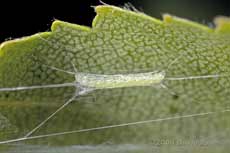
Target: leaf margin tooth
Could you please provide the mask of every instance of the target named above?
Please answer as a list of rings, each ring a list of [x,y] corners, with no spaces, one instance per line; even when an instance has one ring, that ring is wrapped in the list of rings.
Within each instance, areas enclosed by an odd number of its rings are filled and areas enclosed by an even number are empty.
[[[51,28],[51,32],[56,32],[59,27],[66,27],[74,29],[75,30],[84,31],[88,32],[86,31],[91,31],[91,27],[86,26],[73,23],[63,21],[59,20],[56,20],[52,22]]]
[[[182,26],[182,25],[193,28],[200,29],[200,30],[208,32],[209,33],[211,33],[215,30],[205,25],[201,24],[197,22],[192,21],[188,19],[175,16],[171,15],[167,13],[164,14],[163,15],[163,19],[164,23],[169,24],[178,24]]]
[[[222,16],[217,16],[214,18],[214,22],[216,26],[215,31],[215,32],[225,34],[223,33],[227,34],[230,34],[230,17]]]
[[[99,5],[95,7],[96,16],[95,17],[93,20],[92,24],[92,28],[93,26],[94,28],[101,16],[104,16],[108,14],[116,16],[119,16],[121,14],[129,15],[144,19],[144,20],[148,20],[151,21],[156,24],[161,24],[162,26],[163,22],[163,21],[159,19],[153,17],[141,12],[136,12],[124,9],[116,6],[110,5]]]

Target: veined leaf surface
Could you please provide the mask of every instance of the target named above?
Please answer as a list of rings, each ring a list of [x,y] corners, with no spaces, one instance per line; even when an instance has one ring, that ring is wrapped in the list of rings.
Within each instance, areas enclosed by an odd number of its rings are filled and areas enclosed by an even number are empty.
[[[229,18],[220,18],[216,19],[217,27],[214,29],[183,19],[166,14],[163,21],[148,16],[142,13],[134,12],[107,5],[95,7],[97,14],[91,28],[60,21],[54,21],[50,31],[23,38],[2,43],[0,49],[0,87],[11,87],[67,83],[75,80],[72,75],[51,69],[47,66],[54,66],[64,70],[73,71],[72,62],[79,72],[83,72],[99,74],[123,74],[159,71],[165,71],[167,78],[198,76],[217,75],[221,77],[202,79],[189,79],[173,81],[165,79],[163,83],[168,89],[155,86],[98,90],[78,98],[64,109],[32,135],[38,135],[99,127],[150,120],[157,120],[150,123],[131,125],[79,133],[75,133],[51,137],[23,141],[23,147],[1,145],[2,150],[16,150],[37,145],[41,147],[36,150],[44,149],[41,146],[54,145],[45,149],[55,150],[55,145],[71,153],[70,145],[96,145],[92,151],[114,152],[114,146],[121,152],[150,151],[161,148],[166,153],[168,149],[177,152],[181,145],[191,152],[212,152],[229,149],[230,122],[229,118],[230,82],[229,84],[230,66],[230,23]],[[16,139],[22,137],[68,100],[75,92],[74,86],[65,88],[43,89],[7,92],[0,92],[0,124],[0,140]],[[170,92],[174,92],[178,95],[174,97]],[[79,148],[82,152],[84,149]]]

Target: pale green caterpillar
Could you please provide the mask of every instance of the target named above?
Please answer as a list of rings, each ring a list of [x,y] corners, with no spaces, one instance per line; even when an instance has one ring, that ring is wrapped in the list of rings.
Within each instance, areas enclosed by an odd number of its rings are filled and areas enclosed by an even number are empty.
[[[145,73],[122,74],[108,75],[91,74],[81,73],[77,73],[75,74],[76,80],[76,82],[80,83],[83,86],[90,88],[97,89],[116,88],[132,87],[137,86],[152,86],[156,84],[160,84],[163,80],[165,76],[165,73],[163,72],[147,72]]]

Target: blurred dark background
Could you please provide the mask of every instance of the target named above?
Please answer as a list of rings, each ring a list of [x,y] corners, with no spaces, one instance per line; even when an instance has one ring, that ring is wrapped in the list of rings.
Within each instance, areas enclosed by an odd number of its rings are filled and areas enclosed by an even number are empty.
[[[57,0],[53,2],[49,1],[49,2],[36,1],[24,2],[20,1],[16,2],[8,1],[8,3],[1,3],[0,16],[0,42],[3,42],[4,40],[16,38],[33,34],[35,33],[49,30],[51,24],[54,19],[57,19],[73,23],[90,26],[95,14],[94,10],[91,6],[99,5],[100,4],[99,0],[93,0],[89,1],[85,0],[65,1],[57,1]],[[163,13],[169,13],[178,16],[190,19],[203,24],[211,25],[213,17],[220,15],[230,16],[230,0],[113,0],[103,0],[103,2],[113,5],[120,6],[124,6],[124,3],[130,2],[132,4],[138,9],[142,11],[151,16],[155,17],[160,18]]]

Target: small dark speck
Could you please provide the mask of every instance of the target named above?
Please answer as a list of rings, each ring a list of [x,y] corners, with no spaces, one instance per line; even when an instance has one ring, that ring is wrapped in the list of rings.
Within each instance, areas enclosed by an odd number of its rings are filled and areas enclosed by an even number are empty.
[[[7,92],[5,95],[5,98],[9,98],[9,94]]]
[[[179,95],[177,94],[175,94],[171,97],[175,100],[179,99]]]
[[[41,79],[41,75],[39,75],[41,74],[37,75],[37,78]]]

